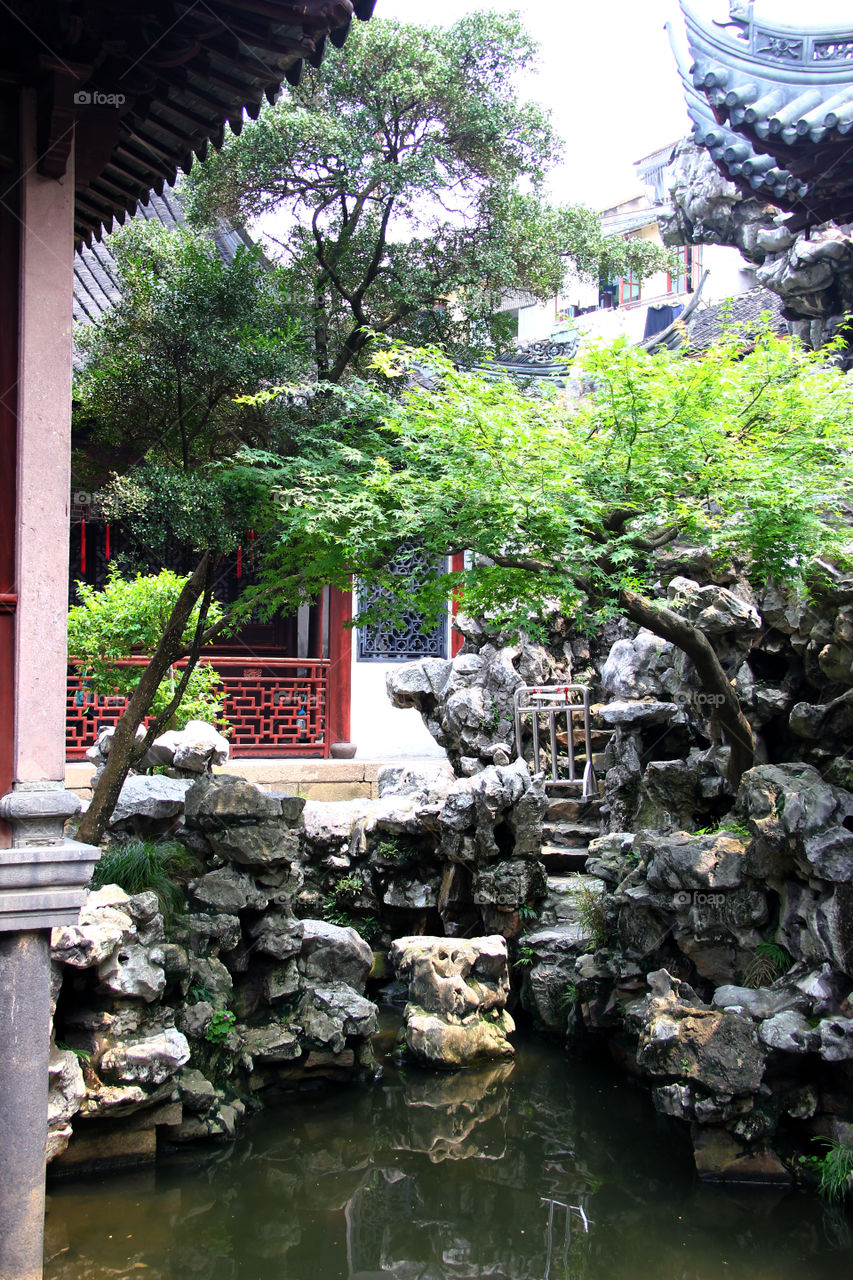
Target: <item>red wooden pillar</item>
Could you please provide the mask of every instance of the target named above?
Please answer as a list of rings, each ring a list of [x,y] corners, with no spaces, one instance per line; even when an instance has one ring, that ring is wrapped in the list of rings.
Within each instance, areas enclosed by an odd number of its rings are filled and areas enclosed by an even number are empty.
[[[451,647],[451,657],[457,656],[464,643],[464,637],[453,625],[460,609],[461,599],[461,588],[453,591],[451,611],[451,629],[450,633]],[[464,553],[456,553],[451,558],[451,572],[460,572],[464,571]]]
[[[329,673],[327,693],[327,732],[326,755],[330,744],[340,742],[348,742],[351,730],[352,646],[352,629],[344,625],[352,619],[352,591],[329,587]]]
[[[14,692],[15,614],[17,602],[16,567],[16,497],[18,394],[18,338],[19,252],[20,226],[17,214],[19,182],[7,182],[8,189],[0,203],[0,244],[4,245],[0,259],[0,796],[11,791],[14,775]],[[13,91],[5,91],[0,108],[9,123],[8,138],[16,137],[17,98]],[[9,847],[11,838],[8,826],[0,820],[0,849]]]

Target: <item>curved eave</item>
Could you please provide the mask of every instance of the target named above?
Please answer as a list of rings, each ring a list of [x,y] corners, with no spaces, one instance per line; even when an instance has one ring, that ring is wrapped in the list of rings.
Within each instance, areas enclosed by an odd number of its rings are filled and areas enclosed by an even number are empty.
[[[709,24],[698,15],[687,0],[680,0],[691,49],[695,58],[719,63],[744,77],[760,76],[776,83],[795,86],[810,83],[839,87],[850,80],[851,59],[844,49],[853,46],[853,28],[841,32],[832,27],[796,28],[753,20],[742,39],[713,24]]]
[[[75,242],[90,245],[113,227],[114,220],[122,224],[153,191],[160,197],[166,185],[173,185],[179,171],[189,172],[195,159],[205,159],[209,146],[222,147],[226,128],[239,135],[246,116],[256,119],[265,98],[273,103],[285,80],[298,84],[305,64],[319,66],[328,42],[338,48],[344,45],[353,17],[366,22],[372,15],[376,0],[254,0],[246,5],[237,0],[214,0],[197,8],[191,5],[182,14],[180,30],[166,30],[149,55],[128,67],[135,85],[114,135],[115,140],[97,169],[77,183],[75,205]],[[78,111],[78,139],[85,139],[88,122],[84,111]],[[121,70],[112,66],[110,83],[123,83]],[[96,72],[88,84],[99,89]]]

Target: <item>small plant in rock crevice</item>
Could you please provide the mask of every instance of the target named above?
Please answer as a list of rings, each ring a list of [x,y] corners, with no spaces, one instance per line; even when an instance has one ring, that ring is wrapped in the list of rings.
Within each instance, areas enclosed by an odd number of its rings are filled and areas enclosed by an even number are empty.
[[[212,1044],[221,1044],[226,1041],[237,1020],[235,1012],[225,1009],[216,1009],[213,1014],[204,1033],[205,1040]]]
[[[588,885],[581,885],[575,895],[577,921],[587,935],[591,950],[598,950],[606,945],[609,937],[609,928],[604,895],[597,892]]]
[[[744,975],[744,986],[755,989],[770,985],[789,970],[794,962],[786,948],[772,941],[763,941],[757,945],[752,959]]]
[[[843,1201],[853,1188],[853,1149],[836,1140],[816,1137],[813,1141],[825,1147],[825,1154],[817,1159],[817,1164],[813,1166],[818,1175],[818,1194],[831,1204]]]
[[[518,955],[513,963],[515,967],[529,967],[534,964],[536,957],[535,951],[530,945],[522,942],[518,949]]]
[[[157,895],[161,911],[167,921],[184,912],[186,903],[183,887],[200,869],[199,860],[178,842],[160,843],[136,838],[112,844],[103,854],[93,870],[90,887],[96,889],[114,883],[131,895],[151,890]]]

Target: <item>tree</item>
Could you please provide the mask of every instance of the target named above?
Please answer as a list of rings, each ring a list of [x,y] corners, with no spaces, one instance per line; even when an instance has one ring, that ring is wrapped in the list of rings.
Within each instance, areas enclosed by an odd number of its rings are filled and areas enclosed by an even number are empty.
[[[568,260],[585,279],[613,278],[630,270],[641,277],[664,265],[668,256],[646,242],[603,238],[598,215],[580,206],[549,207],[543,194],[545,176],[561,151],[545,112],[518,97],[515,78],[535,62],[535,47],[516,14],[468,13],[447,30],[377,19],[352,29],[344,56],[328,51],[320,69],[307,71],[301,85],[268,108],[187,179],[191,216],[206,222],[223,215],[241,224],[265,214],[278,214],[283,230],[276,238],[286,261],[294,306],[309,319],[316,378],[338,382],[347,370],[368,371],[364,353],[374,332],[421,344],[433,341],[458,355],[507,338],[507,320],[496,312],[504,295],[521,289],[542,300],[559,293]]]
[[[109,246],[116,265],[118,298],[101,322],[79,327],[74,340],[83,364],[74,386],[75,471],[81,479],[102,480],[105,470],[122,470],[144,457],[187,472],[202,462],[229,457],[243,444],[268,445],[280,414],[273,406],[251,407],[234,399],[269,382],[285,383],[303,361],[299,324],[293,317],[279,272],[269,266],[258,248],[240,247],[232,261],[224,261],[212,238],[204,233],[165,229],[160,223],[135,220],[109,238]]]
[[[103,320],[77,333],[83,365],[74,387],[75,474],[78,482],[96,489],[109,469],[119,472],[101,494],[102,511],[107,520],[123,520],[134,536],[124,555],[124,568],[133,572],[165,561],[169,546],[180,545],[192,559],[192,570],[172,586],[171,605],[145,633],[152,657],[135,685],[116,730],[110,755],[80,827],[80,838],[98,843],[127,773],[174,714],[191,683],[201,648],[230,624],[230,615],[218,616],[214,593],[219,560],[242,542],[247,529],[265,529],[264,496],[253,477],[240,477],[228,463],[245,445],[268,446],[286,432],[282,403],[249,404],[238,399],[272,381],[279,383],[291,376],[299,358],[299,330],[280,291],[279,273],[267,268],[258,250],[239,249],[232,262],[224,262],[211,236],[183,231],[170,232],[158,224],[133,223],[110,239],[121,296]],[[101,652],[83,613],[75,618],[70,642]],[[180,659],[186,659],[186,667],[166,697],[159,690]],[[159,712],[141,744],[135,732],[153,708]],[[83,592],[83,604],[96,603]]]
[[[538,616],[558,610],[589,628],[619,613],[676,645],[691,658],[730,749],[729,779],[735,785],[754,760],[752,734],[727,675],[709,639],[678,612],[651,599],[658,576],[654,552],[679,537],[708,547],[724,562],[741,561],[753,583],[800,584],[815,556],[848,556],[853,434],[853,381],[835,367],[767,329],[750,341],[735,333],[699,358],[665,351],[651,355],[621,342],[592,349],[580,371],[592,388],[585,400],[526,395],[507,381],[490,381],[459,371],[440,353],[390,350],[376,360],[393,379],[429,365],[430,386],[415,382],[356,443],[317,432],[283,468],[261,459],[280,507],[284,555],[325,538],[329,564],[382,583],[398,609],[406,602],[435,617],[453,589],[463,588],[467,612],[489,616],[496,627],[536,631]],[[476,553],[464,574],[436,575],[419,588],[384,570],[401,541],[421,543],[428,561],[462,549]],[[319,500],[319,477],[341,472],[332,512]]]

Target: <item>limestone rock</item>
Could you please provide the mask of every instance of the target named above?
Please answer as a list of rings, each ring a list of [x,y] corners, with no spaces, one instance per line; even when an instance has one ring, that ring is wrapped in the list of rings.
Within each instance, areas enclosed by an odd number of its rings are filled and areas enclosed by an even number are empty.
[[[71,1120],[80,1109],[86,1093],[86,1088],[80,1062],[71,1049],[61,1050],[53,1043],[50,1048],[49,1069],[48,1126],[46,1157],[48,1162],[65,1151],[72,1134]]]
[[[168,1027],[159,1033],[144,1039],[114,1042],[103,1052],[98,1062],[98,1073],[123,1083],[135,1083],[147,1085],[159,1085],[171,1077],[189,1060],[190,1052],[186,1037],[174,1027]]]
[[[158,775],[153,776],[131,775],[125,780],[109,824],[111,829],[126,827],[144,833],[166,828],[180,819],[184,811],[185,798],[193,784],[190,780],[176,779]]]
[[[185,1109],[197,1114],[205,1114],[214,1108],[217,1102],[216,1092],[212,1083],[197,1068],[183,1068],[176,1077],[179,1095]]]
[[[646,869],[649,886],[661,890],[725,890],[739,888],[743,883],[745,842],[731,834],[723,832],[718,835],[700,836],[678,832],[641,842],[639,849],[641,856],[651,855]]]
[[[134,938],[136,933],[130,909],[130,898],[122,889],[113,885],[89,893],[79,915],[77,925],[52,929],[52,956],[55,961],[77,968],[95,967],[104,961],[120,946]]]
[[[754,1092],[760,1085],[764,1072],[765,1052],[759,1047],[752,1021],[738,1014],[682,1003],[675,991],[665,995],[651,998],[638,1048],[637,1062],[652,1075],[694,1080],[711,1092],[733,1094]]]
[[[647,697],[658,698],[667,692],[663,682],[664,675],[673,668],[673,645],[642,628],[635,638],[619,640],[613,645],[601,673],[601,681],[605,692],[614,698],[639,700]]]
[[[208,827],[207,836],[213,850],[220,856],[241,865],[253,868],[275,867],[287,862],[292,863],[298,859],[300,852],[300,840],[297,832],[289,829],[280,821],[259,821],[250,825],[231,825],[219,830]],[[302,874],[298,867],[291,867],[291,892],[295,895],[302,886]]]
[[[523,905],[535,902],[544,897],[547,890],[547,883],[544,866],[540,861],[509,860],[492,864],[477,874],[474,884],[474,904],[510,909],[516,909]]]
[[[195,784],[181,784],[187,787],[185,816],[188,826],[204,831],[219,831],[228,826],[255,824],[282,818],[282,801],[244,779],[230,775],[202,776]]]
[[[373,963],[373,952],[356,930],[350,927],[343,927],[317,920],[305,920],[300,955],[298,963],[300,971],[309,983],[327,984],[339,981],[347,984],[357,991],[362,991]]]
[[[505,1009],[509,986],[506,940],[496,935],[466,940],[417,936],[397,939],[392,946],[391,960],[399,977],[408,982],[409,1003],[406,1009],[406,1044],[414,1058],[425,1065],[451,1068],[465,1066],[492,1058],[512,1057],[514,1051],[507,1038],[515,1026]]]
[[[164,954],[157,946],[149,949],[139,945],[125,944],[109,954],[98,966],[99,989],[115,996],[142,1000],[149,1004],[158,999],[166,988],[166,978],[163,965]]]
[[[146,763],[150,766],[171,766],[186,772],[200,774],[226,762],[230,753],[230,746],[227,739],[217,732],[213,726],[203,721],[192,720],[181,730],[169,730],[155,739],[146,756]]]
[[[246,1051],[252,1058],[264,1062],[278,1062],[291,1060],[299,1057],[302,1051],[299,1039],[293,1030],[282,1024],[277,1022],[260,1026],[241,1028],[241,1035]]]
[[[807,878],[812,875],[826,881],[848,883],[853,880],[853,833],[846,824],[853,824],[853,795],[825,782],[816,769],[808,764],[760,765],[744,774],[738,796],[737,808],[745,817],[754,838],[747,861],[748,872],[753,876],[782,875],[795,863]]]
[[[247,908],[262,911],[268,904],[268,899],[248,874],[233,866],[226,866],[203,875],[189,885],[189,895],[192,902],[198,907],[235,914]]]
[[[803,1014],[794,1010],[787,1010],[778,1013],[762,1022],[759,1028],[759,1039],[768,1048],[785,1052],[802,1054],[816,1051],[820,1043],[820,1034],[812,1028]]]
[[[284,960],[299,953],[302,946],[305,927],[302,921],[280,911],[270,911],[259,918],[251,927],[249,932],[254,944],[254,948],[261,954],[273,957],[278,960]]]

